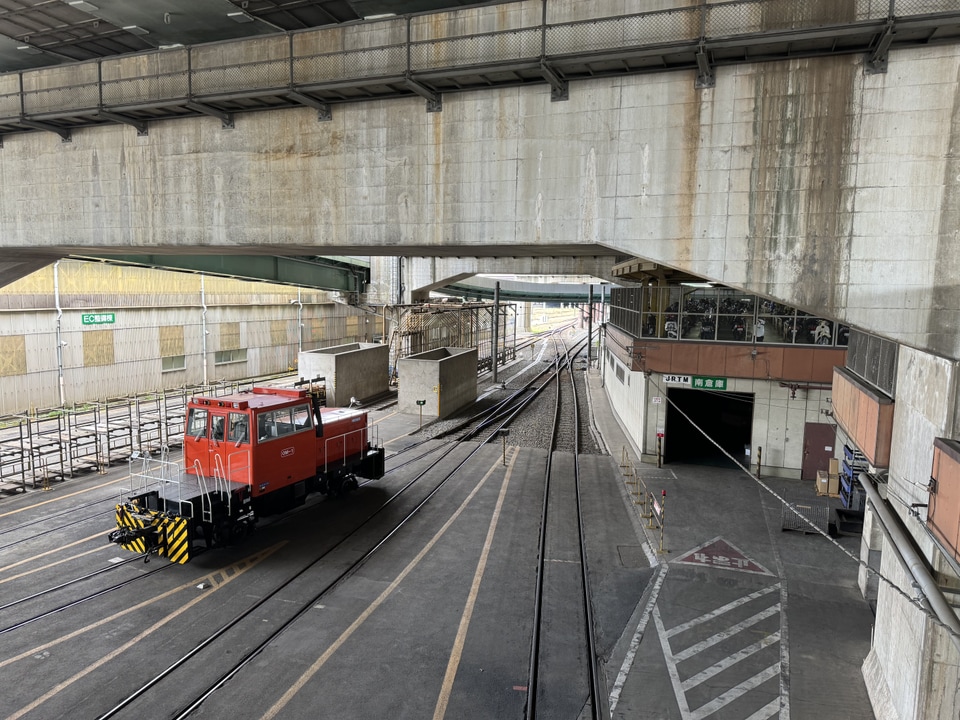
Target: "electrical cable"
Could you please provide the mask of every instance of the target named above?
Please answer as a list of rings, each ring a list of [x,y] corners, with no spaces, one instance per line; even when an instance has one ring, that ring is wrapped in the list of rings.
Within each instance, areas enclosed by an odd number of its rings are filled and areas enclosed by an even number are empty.
[[[914,607],[933,623],[952,636],[960,638],[959,634],[940,620],[932,611],[925,609],[923,605],[924,599],[912,597],[891,580],[846,549],[803,514],[793,505],[760,479],[755,476],[686,414],[667,394],[666,390],[650,376],[649,380],[666,399],[668,403],[711,443],[717,448],[759,486],[795,514],[821,536],[868,573],[873,574],[892,591],[903,598],[908,604]]]

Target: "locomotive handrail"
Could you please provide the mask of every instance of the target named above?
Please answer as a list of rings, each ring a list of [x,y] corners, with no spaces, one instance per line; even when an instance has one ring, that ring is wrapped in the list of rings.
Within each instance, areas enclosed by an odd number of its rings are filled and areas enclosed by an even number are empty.
[[[228,517],[230,506],[232,493],[229,492],[228,479],[221,454],[217,452],[214,457],[215,461],[213,474],[214,484],[214,492],[222,497],[226,495],[227,499]]]
[[[194,468],[200,492],[201,507],[202,519],[206,522],[212,522],[212,504],[207,492],[206,479],[199,459],[194,459]]]
[[[360,451],[361,455],[364,451],[363,433],[367,433],[368,427],[365,425],[364,427],[349,431],[333,437],[325,439],[324,448],[324,472],[327,472],[330,464],[328,451],[329,443],[338,440],[343,441],[343,453],[337,461],[337,465],[345,466],[347,454],[346,451],[347,437],[355,433],[361,433]]]

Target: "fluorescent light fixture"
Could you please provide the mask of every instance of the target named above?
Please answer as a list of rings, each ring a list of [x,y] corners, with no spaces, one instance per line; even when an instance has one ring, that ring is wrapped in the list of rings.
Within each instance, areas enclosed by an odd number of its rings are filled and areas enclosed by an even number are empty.
[[[172,44],[159,45],[158,48],[160,50],[166,50],[184,47],[182,43],[176,43]]]
[[[79,10],[86,12],[93,12],[99,10],[98,6],[95,5],[84,0],[69,0],[68,5]]]
[[[41,50],[33,46],[29,45],[22,45],[17,47],[17,50],[24,52],[28,54],[41,54],[42,52]]]
[[[149,31],[139,26],[135,25],[128,26],[123,26],[122,29],[132,34],[137,35],[144,35],[149,33]]]
[[[716,286],[713,283],[709,282],[683,282],[679,284],[684,287],[705,288],[712,288]]]
[[[227,17],[233,20],[238,23],[246,23],[253,22],[254,18],[245,12],[241,11],[227,13]]]
[[[378,14],[366,16],[363,17],[364,20],[372,20],[383,19],[397,16],[395,13],[381,13],[383,14]]]

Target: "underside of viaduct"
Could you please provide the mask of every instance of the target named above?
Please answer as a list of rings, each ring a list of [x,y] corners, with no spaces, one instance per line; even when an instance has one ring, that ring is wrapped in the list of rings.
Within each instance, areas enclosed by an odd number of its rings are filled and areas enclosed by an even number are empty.
[[[426,113],[421,100],[392,100],[346,105],[322,124],[310,110],[277,110],[240,116],[229,131],[212,118],[157,122],[145,138],[129,127],[111,126],[78,131],[68,144],[49,132],[7,138],[0,159],[0,233],[9,263],[43,254],[186,253],[364,254],[436,256],[635,256],[841,319],[847,323],[950,358],[960,357],[957,235],[960,131],[957,84],[960,54],[954,45],[895,53],[892,73],[868,75],[855,55],[738,66],[718,75],[714,89],[697,89],[690,74],[639,75],[571,84],[569,101],[553,103],[543,87],[466,92],[448,98],[442,112]]]

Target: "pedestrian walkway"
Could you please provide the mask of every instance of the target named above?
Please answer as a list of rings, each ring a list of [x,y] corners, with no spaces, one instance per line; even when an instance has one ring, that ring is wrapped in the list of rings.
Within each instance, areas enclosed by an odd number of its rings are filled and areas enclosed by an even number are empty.
[[[658,568],[606,668],[611,718],[673,720],[831,720],[874,720],[860,669],[869,649],[873,616],[857,585],[858,567],[854,558],[859,556],[860,537],[841,537],[835,542],[816,533],[784,530],[783,504],[744,470],[672,464],[661,468],[639,462],[639,449],[632,446],[609,405],[598,370],[587,375],[593,421],[610,454],[619,459],[623,453],[652,492],[664,501],[663,553],[659,530],[649,530],[629,486],[620,478],[623,498],[636,514],[638,531],[646,534],[647,555]],[[815,498],[814,484],[771,477],[762,483],[781,497]]]

